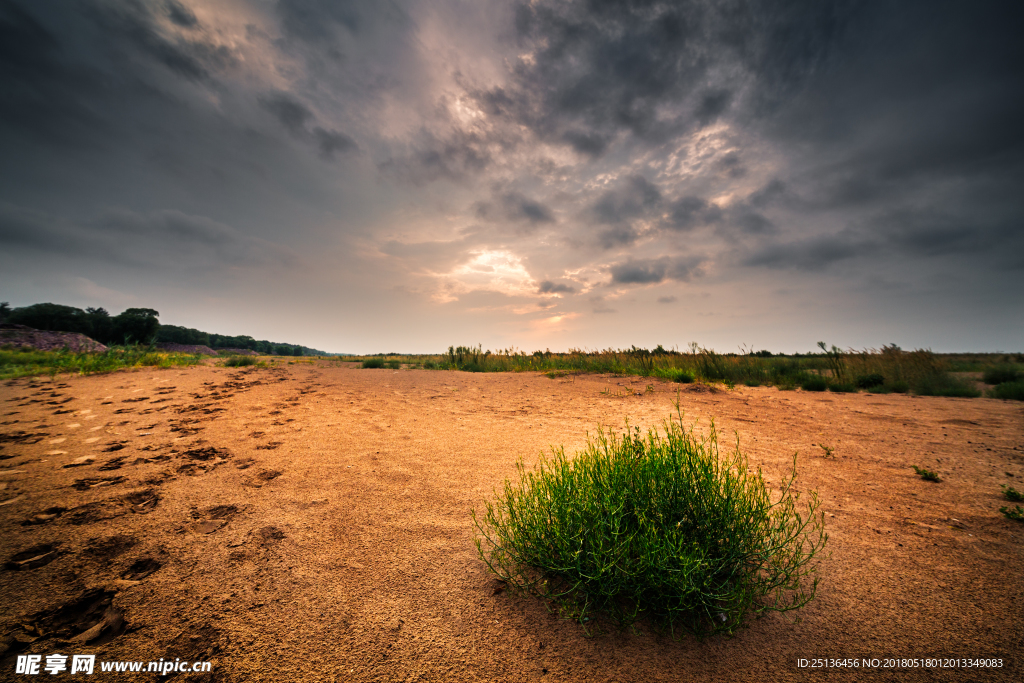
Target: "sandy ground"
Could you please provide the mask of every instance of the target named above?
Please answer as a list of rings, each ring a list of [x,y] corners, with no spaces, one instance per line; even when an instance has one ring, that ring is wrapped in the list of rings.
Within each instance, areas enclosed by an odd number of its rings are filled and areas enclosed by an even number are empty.
[[[531,463],[552,444],[574,451],[598,425],[656,425],[671,414],[676,385],[604,376],[551,379],[540,375],[373,370],[324,362],[240,370],[209,366],[125,372],[102,376],[15,381],[0,387],[0,577],[0,680],[33,680],[15,673],[16,654],[96,654],[98,660],[212,660],[213,673],[183,675],[107,674],[105,680],[318,681],[577,681],[1024,680],[1024,525],[1002,517],[1001,483],[1024,489],[1024,405],[996,400],[817,394],[751,387],[715,393],[683,390],[685,418],[705,427],[713,416],[726,442],[738,433],[743,450],[774,483],[797,451],[800,487],[820,492],[830,539],[818,597],[800,613],[756,619],[735,637],[698,641],[624,632],[588,639],[577,625],[549,613],[541,602],[501,593],[475,553],[470,513],[510,476],[519,457]],[[1002,668],[885,670],[888,658],[1001,658]],[[876,669],[821,671],[797,666],[799,659],[878,659]],[[922,481],[910,465],[934,468],[944,479],[938,484]],[[835,448],[831,459],[818,444]]]

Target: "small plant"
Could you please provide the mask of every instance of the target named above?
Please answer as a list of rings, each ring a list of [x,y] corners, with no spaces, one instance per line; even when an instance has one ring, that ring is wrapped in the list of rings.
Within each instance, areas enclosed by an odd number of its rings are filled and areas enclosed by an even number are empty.
[[[916,473],[925,481],[937,482],[941,482],[941,479],[936,472],[923,468],[921,468],[915,465],[916,466],[912,466]]]
[[[478,517],[474,510],[478,553],[489,569],[513,590],[547,599],[565,615],[590,628],[600,614],[625,628],[645,616],[671,633],[688,632],[698,636],[733,632],[742,626],[748,614],[801,608],[815,596],[818,580],[808,581],[817,568],[812,562],[828,541],[818,497],[812,490],[805,514],[796,511],[800,494],[793,490],[796,466],[773,496],[759,471],[751,471],[740,449],[720,455],[714,424],[706,438],[684,428],[680,419],[667,421],[662,433],[628,428],[621,437],[600,430],[573,459],[558,447],[529,473],[520,460],[518,482],[505,481],[503,494]]]
[[[999,509],[1000,512],[1009,519],[1021,522],[1024,522],[1024,508],[1017,504],[1013,509],[1004,506]]]
[[[1008,500],[1016,502],[1024,502],[1024,493],[1019,492],[1015,488],[1002,485],[1004,495]]]
[[[370,358],[362,361],[362,369],[379,369],[385,367],[383,358]]]
[[[385,364],[388,369],[397,370],[401,368],[401,362],[398,360],[388,360]]]
[[[258,361],[256,357],[243,355],[230,356],[224,363],[224,366],[229,367],[244,367],[257,365]]]
[[[828,387],[828,383],[823,377],[817,376],[813,376],[803,381],[800,386],[804,391],[821,392],[825,391]]]
[[[819,444],[819,446],[824,452],[824,457],[830,457],[834,458],[835,447],[827,446],[823,444]]]
[[[646,386],[645,390],[645,394],[648,394],[655,393],[655,390],[654,385],[650,384]]]
[[[748,387],[756,387],[761,386],[761,382],[756,379],[748,379],[744,381],[744,385]]]
[[[684,370],[674,372],[671,378],[674,382],[685,384],[689,384],[695,382],[695,376],[692,372]]]

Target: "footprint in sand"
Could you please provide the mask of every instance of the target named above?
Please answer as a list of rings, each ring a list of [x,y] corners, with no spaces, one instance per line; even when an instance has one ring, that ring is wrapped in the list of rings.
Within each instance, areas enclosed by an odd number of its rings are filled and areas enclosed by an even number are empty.
[[[58,438],[52,439],[48,441],[49,444],[54,445],[62,443],[66,441],[66,437],[62,437]]]
[[[23,571],[38,568],[46,565],[59,557],[63,553],[57,544],[41,544],[29,548],[13,555],[5,564],[5,568],[15,571]]]
[[[219,505],[201,510],[193,511],[192,516],[196,521],[192,522],[187,528],[195,533],[204,534],[210,534],[224,527],[239,513],[239,509],[233,505]]]
[[[53,450],[45,452],[45,455],[50,456],[55,456],[64,455],[68,452],[60,450],[59,450]]]
[[[22,526],[27,526],[45,524],[58,518],[66,511],[66,508],[60,507],[53,507],[45,509],[41,512],[34,515],[28,519],[22,522]]]
[[[103,477],[87,478],[76,480],[71,487],[79,491],[85,491],[97,488],[116,485],[127,481],[127,477],[123,476],[114,476],[110,477]]]
[[[82,456],[73,460],[69,463],[62,466],[64,468],[71,468],[83,466],[88,465],[95,461],[95,456],[86,455],[88,456]]]
[[[138,582],[159,570],[163,565],[160,561],[151,557],[142,557],[135,561],[126,571],[122,573],[121,578],[127,581],[131,581]]]
[[[71,643],[96,647],[110,642],[122,634],[127,628],[122,612],[112,604],[116,592],[97,588],[86,592],[77,598],[52,610],[17,619],[18,626],[13,635],[16,642],[28,642],[50,640],[52,645],[43,651],[53,651],[58,643]]]

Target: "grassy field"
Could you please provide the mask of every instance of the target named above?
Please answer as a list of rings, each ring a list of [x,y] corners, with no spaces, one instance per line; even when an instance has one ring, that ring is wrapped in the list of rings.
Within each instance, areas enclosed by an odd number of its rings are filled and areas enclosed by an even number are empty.
[[[693,345],[688,352],[642,349],[591,351],[574,350],[564,353],[537,351],[529,354],[515,349],[485,351],[480,347],[450,347],[447,353],[430,355],[377,354],[372,356],[346,357],[337,362],[359,363],[366,368],[403,367],[480,372],[542,372],[553,378],[584,373],[653,377],[684,383],[697,382],[753,386],[775,386],[783,390],[800,388],[810,391],[893,393],[912,393],[920,395],[975,397],[986,394],[999,398],[1019,398],[1024,395],[1024,354],[939,354],[926,350],[905,351],[894,345],[860,351],[844,350],[820,344],[821,353],[778,356],[765,351],[743,354],[723,354]],[[983,392],[977,385],[982,378],[991,388]]]
[[[195,365],[203,361],[203,356],[187,354],[163,352],[140,346],[113,347],[104,352],[41,351],[24,347],[17,349],[0,349],[0,380],[31,376],[44,375],[72,374],[85,375],[110,372],[133,367],[167,367]]]

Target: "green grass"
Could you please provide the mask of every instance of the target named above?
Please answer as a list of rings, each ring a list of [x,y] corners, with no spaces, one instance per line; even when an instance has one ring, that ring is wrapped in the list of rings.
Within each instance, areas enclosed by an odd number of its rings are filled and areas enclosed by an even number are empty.
[[[1012,400],[1024,401],[1024,380],[1019,380],[1014,382],[1007,382],[999,384],[988,391],[988,396],[994,398]]]
[[[681,417],[665,423],[664,432],[628,430],[620,436],[600,430],[573,459],[558,447],[531,472],[518,463],[518,482],[505,481],[503,493],[478,516],[473,512],[479,554],[489,569],[516,592],[539,596],[567,617],[585,625],[588,633],[607,621],[625,628],[644,618],[674,635],[689,633],[699,636],[736,631],[751,614],[797,609],[807,604],[817,593],[816,558],[828,540],[817,494],[810,491],[806,512],[798,512],[799,493],[794,490],[795,467],[773,496],[759,469],[753,472],[739,449],[720,454],[714,424],[705,438],[683,427]]]
[[[135,367],[158,367],[163,368],[194,365],[203,362],[203,356],[199,355],[163,352],[141,346],[113,347],[102,353],[87,352],[23,350],[0,349],[0,380],[41,375],[76,374],[80,375],[99,374]]]
[[[388,369],[397,370],[401,368],[401,361],[397,360],[389,360],[385,362],[385,365]]]
[[[923,480],[937,483],[942,481],[938,474],[936,472],[916,466],[911,466],[915,471]]]
[[[362,369],[379,369],[385,367],[384,359],[379,357],[374,357],[362,361]]]
[[[1019,492],[1015,488],[1002,485],[1003,492],[1005,497],[1009,500],[1015,502],[1024,502],[1024,493]]]

